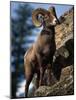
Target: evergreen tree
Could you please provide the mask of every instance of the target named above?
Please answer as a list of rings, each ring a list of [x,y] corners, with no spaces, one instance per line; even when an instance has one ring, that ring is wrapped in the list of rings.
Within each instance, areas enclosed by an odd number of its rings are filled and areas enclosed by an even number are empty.
[[[19,78],[22,74],[23,75],[24,70],[23,65],[23,60],[24,56],[23,58],[25,52],[27,48],[25,48],[26,41],[26,37],[29,33],[30,36],[32,33],[33,28],[34,30],[34,26],[32,24],[32,18],[31,20],[32,10],[33,10],[31,6],[28,5],[23,3],[19,3],[18,7],[15,9],[16,16],[14,19],[11,15],[11,98],[16,98],[17,85],[18,81],[18,76]]]

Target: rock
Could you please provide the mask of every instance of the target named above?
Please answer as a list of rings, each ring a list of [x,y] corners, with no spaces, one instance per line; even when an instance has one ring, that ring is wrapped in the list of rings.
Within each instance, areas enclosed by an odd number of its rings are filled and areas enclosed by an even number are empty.
[[[61,47],[62,44],[64,44],[64,42],[69,40],[69,39],[73,38],[74,22],[73,24],[74,20],[73,22],[73,15],[74,17],[73,12],[73,8],[71,9],[59,18],[64,17],[65,18],[64,22],[63,20],[61,24],[56,26],[55,28],[56,32],[55,39],[56,37],[56,46],[57,48]],[[59,20],[61,20],[60,18]]]
[[[38,88],[35,92],[34,96],[56,96],[69,95],[73,95],[74,93],[74,87],[73,74],[73,66],[70,67],[70,66],[67,67],[62,70],[61,78],[60,81],[55,84],[54,85],[50,87],[51,86],[42,86]]]

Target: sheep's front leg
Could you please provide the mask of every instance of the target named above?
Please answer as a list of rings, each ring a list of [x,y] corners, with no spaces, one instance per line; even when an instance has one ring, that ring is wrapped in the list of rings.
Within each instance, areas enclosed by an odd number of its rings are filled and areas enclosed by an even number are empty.
[[[51,78],[51,64],[49,64],[47,70],[48,78],[48,82],[47,80],[48,84],[49,86],[51,82],[51,80],[50,82]]]
[[[44,74],[45,70],[45,68],[41,67],[40,70],[40,79],[39,86],[43,85],[44,82],[43,81]]]
[[[44,75],[44,72],[42,66],[41,66],[41,59],[40,59],[41,58],[39,54],[37,54],[38,66],[39,66],[39,74],[37,73],[39,75],[39,79],[41,79],[39,80],[39,86],[41,86],[42,85],[42,81],[43,81],[43,75]],[[40,75],[39,74],[40,74]],[[38,77],[38,76],[37,77]]]
[[[36,88],[40,87],[39,86],[40,76],[40,71],[37,72],[36,84]]]
[[[52,64],[48,66],[48,70],[47,75],[48,73],[48,78],[47,85],[51,85],[50,86],[55,84],[57,81],[54,75],[53,70],[53,64]]]

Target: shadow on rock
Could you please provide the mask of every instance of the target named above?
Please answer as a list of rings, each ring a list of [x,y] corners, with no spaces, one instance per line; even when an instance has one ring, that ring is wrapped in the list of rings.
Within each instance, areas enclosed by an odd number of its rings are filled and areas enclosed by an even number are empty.
[[[56,51],[53,64],[53,73],[56,79],[59,80],[60,80],[61,72],[63,68],[68,66],[71,67],[69,66],[74,64],[74,39],[70,39],[63,45],[65,46],[62,46]]]

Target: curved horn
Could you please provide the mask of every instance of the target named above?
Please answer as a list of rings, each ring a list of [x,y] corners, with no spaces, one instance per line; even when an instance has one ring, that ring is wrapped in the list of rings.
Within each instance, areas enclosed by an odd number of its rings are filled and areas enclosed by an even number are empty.
[[[48,11],[42,8],[37,8],[39,9],[34,10],[32,14],[32,20],[34,24],[36,27],[39,27],[43,24],[39,21],[38,16],[40,14],[43,16],[48,13]]]

